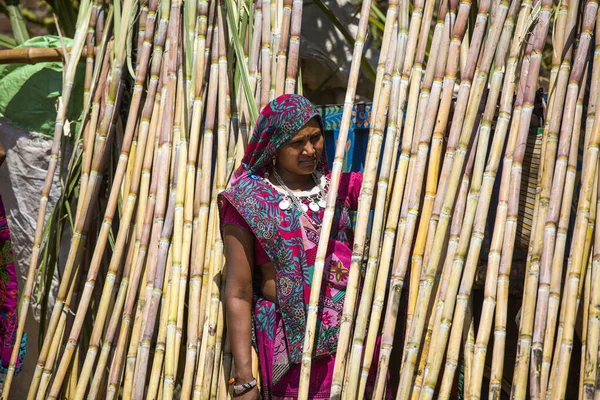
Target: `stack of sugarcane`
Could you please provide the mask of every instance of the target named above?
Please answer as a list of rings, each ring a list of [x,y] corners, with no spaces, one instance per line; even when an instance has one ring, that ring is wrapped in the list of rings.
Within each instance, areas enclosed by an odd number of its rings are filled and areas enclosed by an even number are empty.
[[[82,0],[74,42],[65,59],[64,82],[46,185],[43,189],[30,269],[21,310],[29,308],[35,274],[44,244],[42,240],[50,186],[59,160],[64,121],[77,65],[85,48],[86,71],[83,121],[78,137],[80,145],[70,162],[80,168],[79,190],[70,245],[55,304],[47,324],[28,399],[60,398],[227,398],[232,359],[225,335],[222,301],[224,259],[215,196],[225,188],[229,177],[243,155],[248,133],[257,117],[257,105],[263,105],[276,96],[296,91],[302,2],[183,0],[116,1]],[[18,353],[14,351],[2,396],[8,399]],[[27,313],[21,311],[18,335],[20,341]],[[96,227],[91,223],[98,208],[103,217]]]
[[[453,399],[459,378],[465,399],[500,398],[508,380],[511,398],[575,398],[566,386],[578,387],[580,399],[600,397],[600,217],[599,176],[600,120],[594,117],[600,94],[600,51],[594,51],[598,0],[483,0],[479,1],[389,0],[376,77],[369,138],[350,269],[330,397],[360,400],[367,392],[369,372],[376,369],[372,398],[381,399],[394,388],[398,399]],[[64,82],[48,176],[42,194],[27,287],[23,291],[22,311],[28,308],[40,255],[48,195],[59,157],[66,111],[78,59],[86,51],[84,113],[72,164],[81,170],[68,258],[29,392],[29,398],[229,398],[227,381],[235,372],[223,316],[224,256],[215,200],[241,159],[258,110],[279,94],[296,92],[302,0],[191,0],[105,1],[82,0],[73,46],[65,59]],[[523,167],[545,45],[551,40],[552,60],[537,179],[528,250],[514,373],[506,378],[508,295],[522,200]],[[306,400],[324,264],[372,2],[363,0],[317,257],[308,308],[299,398]],[[486,259],[483,303],[473,303],[474,281],[482,259]],[[18,352],[15,348],[2,395],[8,398]],[[95,230],[90,222],[98,206],[104,217]],[[584,144],[581,174],[576,173],[580,142]],[[17,344],[22,336],[26,313],[21,311]],[[580,353],[581,367],[571,365],[572,351]],[[394,366],[393,349],[402,355],[399,371]],[[494,222],[487,223],[492,207],[496,209]],[[485,242],[489,243],[488,257],[481,257]],[[576,335],[583,347],[572,349]],[[494,326],[491,356],[486,358]],[[582,323],[575,334],[578,314]]]

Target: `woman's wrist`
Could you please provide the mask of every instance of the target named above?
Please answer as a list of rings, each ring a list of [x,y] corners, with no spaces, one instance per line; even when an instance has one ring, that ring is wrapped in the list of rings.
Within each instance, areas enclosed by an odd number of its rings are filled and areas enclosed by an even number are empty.
[[[234,378],[236,384],[241,384],[250,382],[255,379],[255,378],[252,373],[237,373]]]

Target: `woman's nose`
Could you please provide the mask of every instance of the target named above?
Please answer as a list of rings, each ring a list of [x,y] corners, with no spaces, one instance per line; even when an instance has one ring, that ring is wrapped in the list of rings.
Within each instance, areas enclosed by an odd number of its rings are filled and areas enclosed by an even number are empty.
[[[308,142],[305,146],[304,149],[304,153],[307,155],[311,155],[315,154],[315,149],[312,143]]]

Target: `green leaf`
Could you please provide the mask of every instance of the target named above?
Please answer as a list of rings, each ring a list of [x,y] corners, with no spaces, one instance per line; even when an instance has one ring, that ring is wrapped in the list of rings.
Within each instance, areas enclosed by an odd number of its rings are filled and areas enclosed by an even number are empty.
[[[233,7],[232,0],[226,0],[227,22],[233,41],[237,62],[240,65],[241,71],[242,84],[244,88],[246,100],[248,104],[248,108],[250,116],[250,126],[253,126],[258,117],[257,107],[249,82],[249,74],[246,63],[244,62],[245,58],[244,52],[236,26],[235,20],[233,16]]]
[[[8,64],[0,65],[0,116],[4,117],[12,122],[16,126],[36,133],[43,137],[52,138],[54,134],[54,126],[56,118],[56,103],[62,91],[62,62],[45,62],[34,64]],[[85,64],[79,64],[73,90],[66,118],[70,121],[78,121],[81,115],[83,94],[83,83]],[[54,48],[61,46],[59,37],[53,36],[42,36],[31,39],[18,47]],[[64,38],[67,47],[72,43],[72,39]]]

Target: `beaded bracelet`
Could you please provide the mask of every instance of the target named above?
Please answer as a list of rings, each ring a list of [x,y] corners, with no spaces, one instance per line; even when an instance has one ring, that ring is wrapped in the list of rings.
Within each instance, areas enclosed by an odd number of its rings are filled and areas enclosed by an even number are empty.
[[[243,384],[237,385],[235,383],[235,379],[233,378],[228,381],[229,385],[233,385],[233,389],[236,394],[242,393],[253,388],[257,386],[257,381],[258,380],[254,379],[251,381]]]

